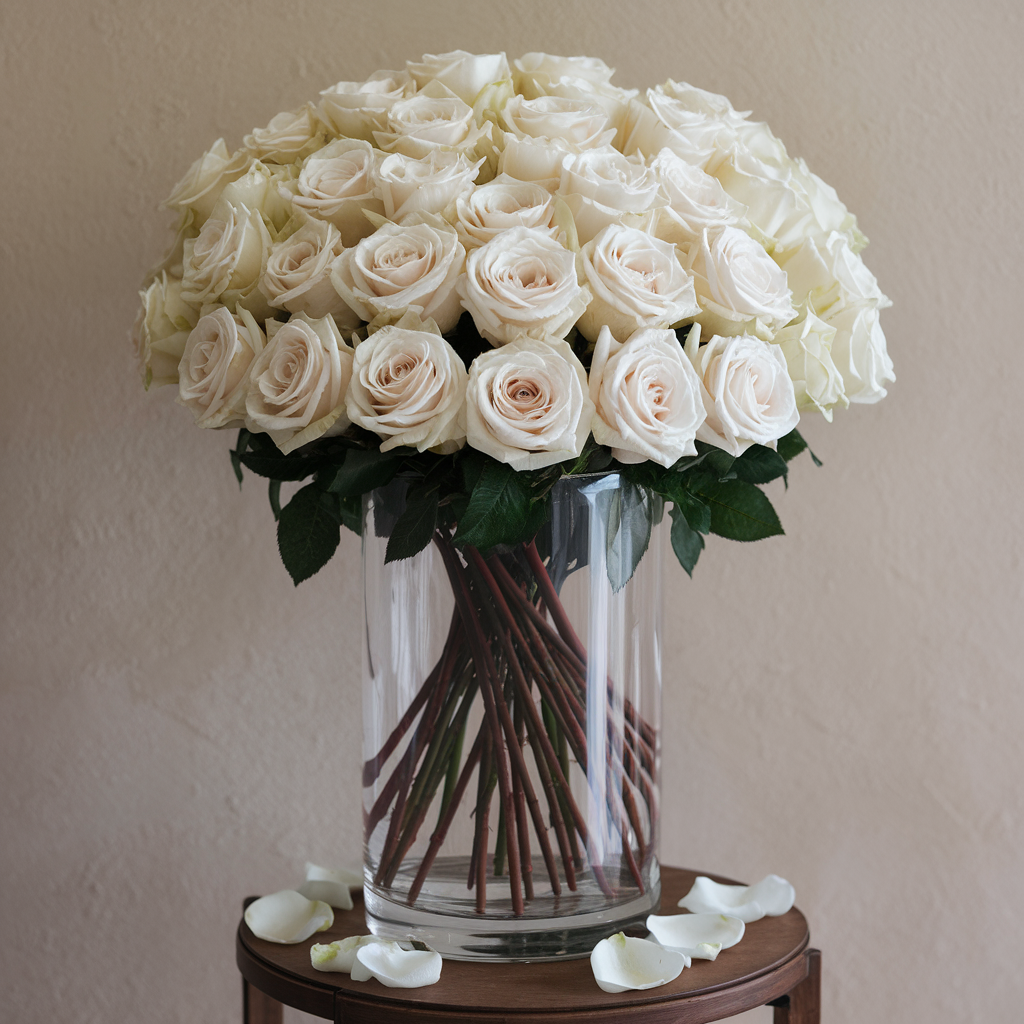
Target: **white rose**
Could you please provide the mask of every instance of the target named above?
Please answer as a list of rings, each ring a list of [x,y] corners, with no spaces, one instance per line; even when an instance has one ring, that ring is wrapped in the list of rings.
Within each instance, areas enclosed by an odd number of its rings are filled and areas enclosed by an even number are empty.
[[[845,235],[834,232],[822,241],[807,239],[797,249],[775,254],[775,259],[786,274],[795,302],[808,303],[814,312],[825,317],[847,305],[869,303],[881,308],[891,305],[890,300],[882,293],[874,276],[865,265],[861,257],[853,252]]]
[[[343,81],[320,93],[319,117],[339,136],[372,142],[372,131],[385,129],[387,113],[394,102],[412,95],[417,89],[410,75],[404,71],[378,71],[364,82]]]
[[[440,55],[425,54],[420,62],[407,62],[407,68],[419,88],[423,89],[430,81],[438,81],[467,104],[473,106],[484,89],[491,85],[511,78],[511,72],[505,54],[473,55],[461,49]]]
[[[737,130],[745,121],[746,113],[736,112],[726,97],[669,80],[664,86],[647,90],[644,103],[633,101],[627,114],[628,130],[624,151],[630,154],[638,149],[647,157],[667,148],[692,165],[712,171],[733,144]]]
[[[759,243],[739,228],[727,227],[712,235],[705,229],[699,244],[692,245],[686,264],[693,275],[701,312],[697,319],[708,333],[736,335],[750,333],[771,335],[796,316],[786,276]]]
[[[700,239],[705,230],[711,233],[728,226],[741,226],[745,220],[745,208],[725,192],[718,180],[696,167],[689,164],[670,150],[664,149],[650,162],[651,170],[656,174],[668,203],[658,210],[655,233],[658,237],[677,245],[688,247]]]
[[[443,333],[451,330],[459,319],[461,308],[455,285],[465,263],[465,251],[454,230],[446,225],[437,227],[426,224],[399,225],[387,223],[352,249],[346,250],[334,266],[331,278],[335,288],[348,305],[366,322],[382,316],[395,322],[408,310],[414,311],[422,320],[433,319]]]
[[[209,151],[195,161],[163,204],[167,208],[193,211],[199,224],[209,217],[225,185],[246,173],[251,162],[251,156],[243,149],[229,156],[224,140],[220,137]]]
[[[308,155],[323,145],[324,131],[310,103],[296,111],[282,112],[274,116],[265,128],[255,130],[244,138],[243,144],[247,151],[259,159],[282,163],[291,163]]]
[[[284,454],[320,437],[340,434],[349,424],[345,411],[344,399],[352,371],[353,352],[344,342],[332,318],[311,320],[300,312],[284,324],[277,321],[268,321],[268,343],[251,365],[246,402],[246,427],[254,432],[266,432]]]
[[[498,171],[515,178],[544,184],[552,190],[558,186],[561,174],[561,163],[566,154],[608,146],[615,137],[615,129],[609,127],[609,117],[600,107],[586,100],[570,99],[554,96],[542,96],[532,100],[517,95],[512,97],[502,110],[500,117],[502,150],[498,162]]]
[[[622,345],[615,341],[608,327],[603,327],[596,343],[589,379],[590,396],[595,406],[592,430],[596,441],[611,448],[615,458],[624,463],[634,463],[651,460],[665,467],[672,466],[680,457],[696,454],[695,436],[706,416],[697,375],[672,330],[640,329]]]
[[[199,319],[199,310],[182,299],[182,283],[163,272],[150,285],[138,293],[142,303],[131,335],[137,356],[141,364],[145,386],[178,383],[178,367],[190,333]]]
[[[591,428],[593,405],[589,397],[585,371],[566,342],[523,337],[511,344],[477,356],[470,367],[467,391],[467,443],[518,471],[537,469],[576,457],[581,453]]]
[[[472,251],[466,260],[466,273],[455,285],[465,307],[471,314],[478,332],[495,346],[504,345],[524,334],[539,338],[563,339],[586,308],[591,294],[578,281],[574,255],[543,231],[525,227],[517,227],[504,232],[485,245]]]
[[[464,364],[453,349],[429,323],[415,329],[403,326],[386,326],[356,346],[351,380],[346,399],[347,412],[350,421],[382,437],[381,452],[403,445],[448,454],[464,445],[466,432],[465,399],[468,376]]]
[[[269,306],[258,286],[264,272],[271,245],[271,237],[260,213],[242,205],[236,206],[222,201],[203,226],[197,238],[184,240],[183,272],[181,293],[183,300],[197,306],[219,302],[232,308],[238,302],[261,319],[270,314]]]
[[[485,244],[502,232],[515,227],[525,227],[539,230],[553,238],[557,237],[559,229],[555,223],[555,201],[548,191],[535,183],[519,181],[507,176],[500,176],[485,185],[481,185],[457,200],[456,209],[457,221],[456,226],[460,240],[467,250]]]
[[[302,312],[312,319],[320,319],[331,314],[340,328],[350,330],[358,327],[360,320],[338,293],[331,282],[331,271],[343,251],[340,233],[331,223],[310,219],[293,234],[272,246],[260,287],[272,306],[294,313]]]
[[[832,408],[839,403],[847,407],[849,402],[845,395],[843,378],[832,359],[831,350],[836,333],[835,329],[807,310],[799,320],[780,330],[773,339],[773,343],[779,346],[785,356],[790,376],[794,384],[798,410],[815,408],[831,423]]]
[[[378,156],[369,143],[355,139],[338,139],[325,146],[306,160],[296,181],[279,187],[280,191],[301,211],[331,222],[339,230],[344,245],[349,248],[374,231],[374,227],[364,211],[383,217],[385,210],[376,173]]]
[[[490,122],[479,128],[475,123],[473,109],[449,90],[435,82],[431,82],[423,91],[410,98],[398,101],[389,109],[386,130],[373,132],[378,147],[385,152],[396,152],[419,159],[438,149],[455,150],[472,157],[491,149]]]
[[[888,355],[885,336],[880,326],[878,306],[870,304],[849,305],[825,318],[825,322],[837,330],[831,349],[832,358],[843,379],[845,393],[850,402],[871,404],[881,400],[887,393],[884,382],[895,382],[892,359]]]
[[[610,224],[624,224],[646,230],[653,220],[656,206],[661,205],[659,180],[641,160],[628,158],[609,147],[564,157],[558,193],[563,196],[574,218],[579,243],[584,245]]]
[[[217,215],[217,209],[223,205],[243,206],[252,211],[258,211],[271,231],[281,231],[295,215],[291,200],[292,185],[299,173],[299,164],[266,165],[257,160],[243,176],[225,185],[213,214]]]
[[[694,327],[688,336],[685,351],[701,380],[701,391],[707,417],[697,432],[697,438],[737,456],[755,443],[775,449],[777,440],[793,430],[799,421],[794,385],[789,375],[785,357],[779,347],[752,336],[712,337],[706,345],[698,346],[700,330]]]
[[[615,339],[623,342],[641,327],[665,328],[676,325],[699,312],[693,280],[682,266],[672,245],[634,228],[611,225],[583,247],[580,254],[581,276],[594,297],[577,325],[581,334],[591,342],[595,341],[603,325],[608,325]]]
[[[400,154],[392,154],[383,159],[378,169],[378,177],[386,215],[389,220],[399,221],[413,214],[429,213],[442,215],[474,187],[474,181],[483,163],[483,159],[472,164],[463,154],[436,150],[420,161]]]
[[[240,315],[233,315],[222,306],[199,319],[189,336],[179,365],[179,403],[191,410],[199,427],[214,428],[240,426],[244,421],[248,377],[252,361],[265,345],[265,336],[249,312],[243,309]]]

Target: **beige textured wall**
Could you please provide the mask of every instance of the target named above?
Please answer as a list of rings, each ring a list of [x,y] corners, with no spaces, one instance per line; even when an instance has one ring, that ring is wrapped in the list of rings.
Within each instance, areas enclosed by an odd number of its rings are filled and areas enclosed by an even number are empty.
[[[198,432],[168,392],[143,394],[125,341],[139,278],[164,246],[165,216],[154,209],[193,158],[221,133],[230,141],[333,82],[448,48],[602,55],[630,86],[683,77],[755,111],[844,198],[873,242],[865,257],[896,304],[883,318],[899,379],[886,402],[805,426],[824,468],[801,461],[777,503],[789,536],[750,547],[713,540],[692,583],[678,570],[668,586],[667,723],[664,859],[752,879],[772,870],[791,878],[825,956],[825,1021],[1012,1023],[1021,1020],[1024,815],[1020,396],[1024,393],[1019,278],[1022,259],[1022,14],[1018,0],[593,2],[395,3],[6,0],[0,11],[0,128],[5,176],[0,248],[3,307],[2,488],[3,643],[0,703],[0,1018],[13,1021],[237,1021],[239,1009],[231,936],[243,894],[289,885],[304,861],[357,859],[359,543],[347,537],[331,568],[295,592],[279,562],[263,487],[251,477],[239,494],[227,462],[228,435]]]

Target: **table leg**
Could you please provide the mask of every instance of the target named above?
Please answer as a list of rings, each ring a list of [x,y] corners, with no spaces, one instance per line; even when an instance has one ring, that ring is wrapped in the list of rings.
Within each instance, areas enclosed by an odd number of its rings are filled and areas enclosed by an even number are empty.
[[[283,1005],[254,986],[243,978],[243,1024],[283,1024]]]
[[[819,950],[809,948],[804,954],[807,959],[808,976],[781,999],[774,1002],[774,1024],[820,1024],[820,988],[821,954]]]

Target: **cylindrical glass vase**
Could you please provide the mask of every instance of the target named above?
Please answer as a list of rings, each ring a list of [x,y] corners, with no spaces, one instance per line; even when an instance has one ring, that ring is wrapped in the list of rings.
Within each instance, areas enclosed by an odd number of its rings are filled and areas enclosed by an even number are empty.
[[[536,960],[588,955],[598,939],[642,921],[659,906],[660,886],[658,865],[663,531],[661,498],[612,474],[564,478],[552,490],[549,519],[532,542],[482,553],[454,543],[451,528],[438,528],[430,545],[413,558],[385,563],[387,542],[404,505],[406,482],[399,480],[368,495],[364,505],[364,744],[365,904],[368,927],[378,936],[418,938],[446,956],[463,959]]]

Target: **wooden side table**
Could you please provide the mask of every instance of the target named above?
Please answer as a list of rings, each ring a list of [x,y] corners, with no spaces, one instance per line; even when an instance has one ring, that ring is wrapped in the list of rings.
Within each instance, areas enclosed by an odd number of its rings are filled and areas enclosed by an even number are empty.
[[[282,1003],[340,1024],[626,1024],[707,1024],[767,1004],[775,1006],[774,1024],[820,1024],[820,952],[810,948],[807,920],[795,907],[782,917],[766,918],[748,925],[743,940],[711,962],[697,960],[670,984],[652,990],[607,994],[595,984],[588,959],[521,964],[445,961],[439,984],[416,990],[390,989],[373,980],[358,984],[345,974],[316,972],[310,965],[309,946],[367,932],[362,907],[336,913],[333,928],[304,943],[288,946],[258,940],[242,920],[237,931],[236,961],[243,978],[244,1024],[282,1024]],[[662,910],[670,914],[693,883],[697,871],[662,867]]]

